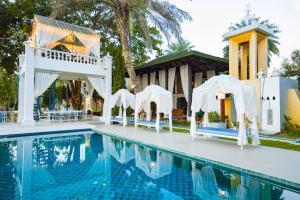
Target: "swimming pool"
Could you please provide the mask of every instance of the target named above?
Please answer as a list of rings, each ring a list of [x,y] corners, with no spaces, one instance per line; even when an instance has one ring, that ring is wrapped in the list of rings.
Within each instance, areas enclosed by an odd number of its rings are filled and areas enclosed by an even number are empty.
[[[195,160],[150,147],[89,131],[78,131],[47,135],[39,135],[2,139],[0,143],[0,199],[51,199],[55,200],[64,199],[193,199],[300,199],[300,191],[294,188],[289,188],[278,183],[227,167],[223,167],[201,160]]]

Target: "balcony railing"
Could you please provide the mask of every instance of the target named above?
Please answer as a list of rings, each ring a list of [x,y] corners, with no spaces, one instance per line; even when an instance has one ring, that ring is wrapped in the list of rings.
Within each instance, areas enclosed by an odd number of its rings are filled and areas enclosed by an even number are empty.
[[[0,111],[0,124],[5,123],[14,122],[18,121],[17,120],[18,111]]]
[[[38,57],[46,58],[54,60],[70,62],[85,64],[93,65],[97,66],[97,65],[101,64],[101,59],[96,57],[83,55],[60,51],[42,48],[37,48],[35,52]]]

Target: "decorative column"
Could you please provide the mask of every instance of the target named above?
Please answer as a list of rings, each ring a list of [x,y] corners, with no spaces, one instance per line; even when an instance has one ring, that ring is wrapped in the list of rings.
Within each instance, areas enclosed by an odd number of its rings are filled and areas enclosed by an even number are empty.
[[[250,80],[252,80],[256,79],[257,71],[257,31],[256,33],[255,31],[251,33],[249,44],[249,54],[250,76]]]
[[[244,45],[246,44],[242,45],[241,52],[241,78],[239,79],[243,80],[247,80],[247,75],[248,61],[247,63],[248,59],[248,45]]]
[[[264,74],[266,78],[268,74],[268,38],[266,37],[259,41],[258,46],[258,70],[262,69],[262,70]]]
[[[238,71],[239,66],[238,57],[238,53],[239,47],[238,42],[237,42],[232,39],[230,39],[229,42],[229,75],[230,75],[238,79],[239,79],[239,69]]]
[[[19,73],[18,79],[19,83],[18,81],[18,116],[17,121],[18,123],[22,123],[24,114],[24,76],[20,74]]]
[[[105,124],[108,125],[110,124],[111,112],[111,108],[110,110],[109,105],[110,97],[112,93],[112,58],[108,53],[103,59],[104,65],[105,71],[106,69],[105,84],[105,97],[103,115],[105,120]]]
[[[25,46],[25,63],[24,84],[24,102],[23,113],[18,114],[23,115],[22,124],[22,126],[34,126],[35,122],[33,118],[33,111],[34,97],[33,93],[34,89],[34,63],[35,59],[34,50],[34,45],[31,40],[24,42]]]

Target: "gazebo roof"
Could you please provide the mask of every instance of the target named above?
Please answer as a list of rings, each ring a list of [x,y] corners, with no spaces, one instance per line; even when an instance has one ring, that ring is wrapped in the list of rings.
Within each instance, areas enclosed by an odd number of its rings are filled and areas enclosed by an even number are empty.
[[[223,71],[228,70],[228,60],[224,58],[222,58],[207,54],[198,51],[190,50],[184,50],[178,52],[160,57],[153,60],[149,62],[136,67],[135,66],[135,71],[137,74],[141,74],[147,72],[155,71],[172,67],[177,66],[177,67],[184,64],[189,64],[192,68],[193,72],[197,72],[210,70]]]
[[[100,36],[93,30],[89,28],[84,27],[72,24],[63,21],[52,19],[44,16],[36,15],[35,13],[34,18],[34,23],[44,24],[45,25],[63,29],[68,30],[72,32],[78,32],[84,34],[93,36],[98,37]]]

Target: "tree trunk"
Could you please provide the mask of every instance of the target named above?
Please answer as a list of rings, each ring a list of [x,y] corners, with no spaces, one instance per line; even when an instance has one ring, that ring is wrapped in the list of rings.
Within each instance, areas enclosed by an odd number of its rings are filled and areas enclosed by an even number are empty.
[[[140,80],[138,80],[135,73],[133,64],[131,48],[130,43],[130,35],[129,16],[129,12],[124,9],[118,9],[120,10],[116,10],[115,15],[116,22],[118,33],[119,31],[121,45],[122,47],[122,55],[124,59],[126,68],[130,79],[131,79],[132,84],[136,87],[134,87],[134,92],[137,93],[142,91]]]
[[[79,110],[82,108],[82,104],[81,87],[81,82],[80,80],[76,80],[74,81],[70,80],[69,82],[71,90],[71,94],[72,94],[71,98],[71,102],[74,109]]]

